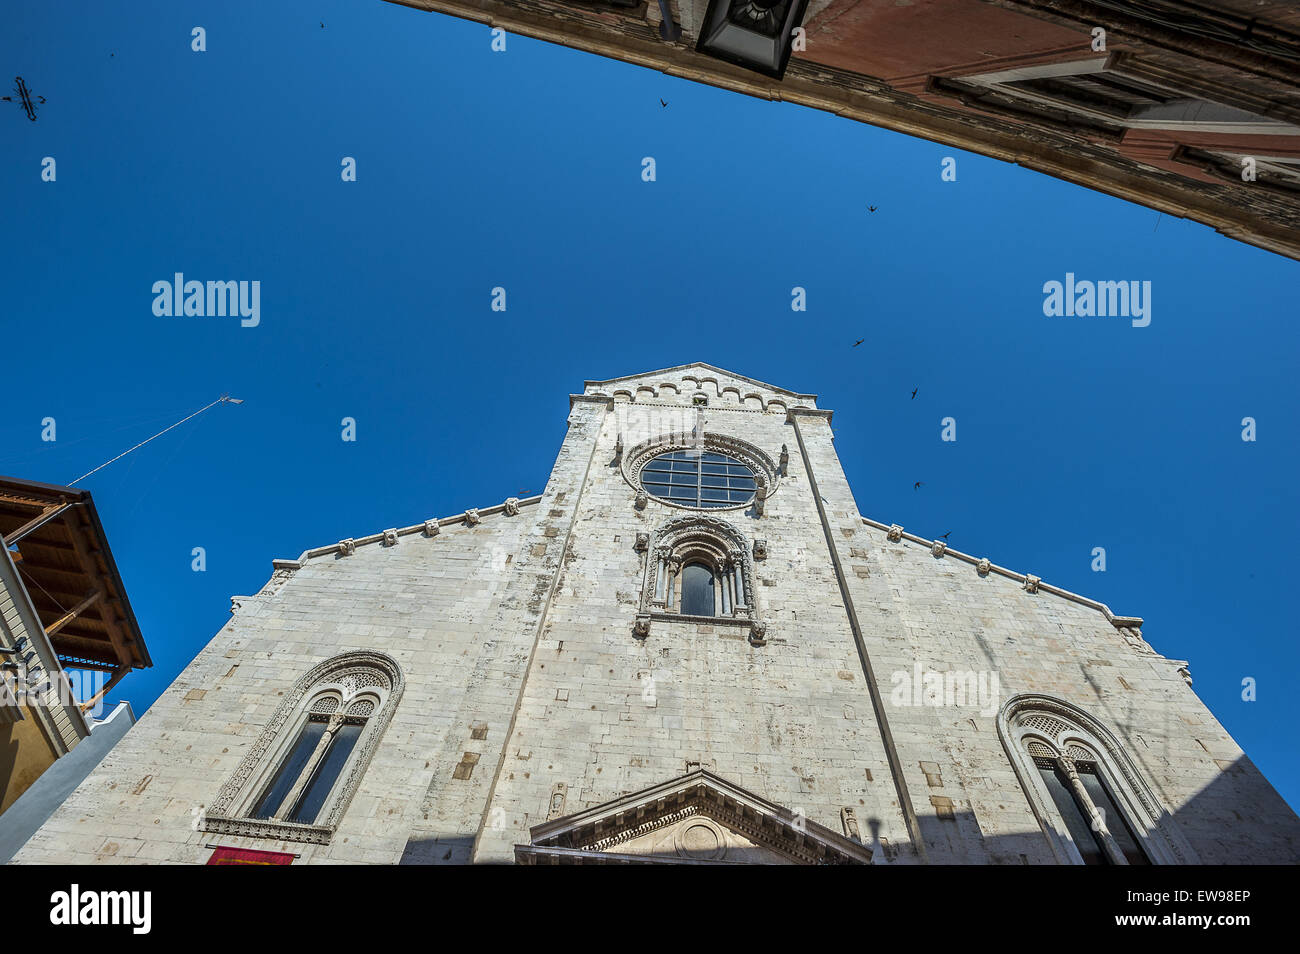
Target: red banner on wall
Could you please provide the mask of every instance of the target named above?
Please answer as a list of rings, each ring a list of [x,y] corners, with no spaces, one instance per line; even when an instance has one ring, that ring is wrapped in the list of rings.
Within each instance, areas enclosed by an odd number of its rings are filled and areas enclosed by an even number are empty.
[[[225,847],[217,847],[206,864],[211,865],[288,865],[292,863],[295,856],[290,853],[283,853]]]

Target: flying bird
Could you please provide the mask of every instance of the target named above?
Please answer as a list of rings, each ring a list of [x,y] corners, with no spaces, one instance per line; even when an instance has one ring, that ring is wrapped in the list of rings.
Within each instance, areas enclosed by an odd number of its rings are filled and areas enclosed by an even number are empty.
[[[876,208],[878,207],[869,205],[868,207],[869,211],[870,212],[874,212],[878,209]]]
[[[911,393],[911,398],[914,400],[916,396],[917,392],[918,389],[914,389]]]
[[[947,540],[951,532],[952,531],[949,531],[942,535],[941,539]]]
[[[923,482],[917,481],[914,485],[914,490],[916,490],[920,488],[923,484]]]
[[[323,23],[322,21],[319,26],[323,29],[325,26]]]
[[[666,107],[668,104],[661,97],[660,99],[661,105],[662,107]]]
[[[857,347],[862,343],[863,343],[865,339],[859,339],[851,346],[855,348]]]

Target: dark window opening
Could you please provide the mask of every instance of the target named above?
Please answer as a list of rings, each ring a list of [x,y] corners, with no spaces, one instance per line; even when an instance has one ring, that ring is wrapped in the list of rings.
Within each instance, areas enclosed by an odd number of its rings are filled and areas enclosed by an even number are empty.
[[[708,567],[700,563],[691,563],[684,566],[681,572],[681,612],[686,615],[707,616],[714,616],[716,612],[714,585],[714,574]]]
[[[301,775],[324,732],[326,725],[325,721],[312,721],[305,725],[289,753],[282,762],[267,790],[250,814],[254,819],[269,819],[275,815]]]

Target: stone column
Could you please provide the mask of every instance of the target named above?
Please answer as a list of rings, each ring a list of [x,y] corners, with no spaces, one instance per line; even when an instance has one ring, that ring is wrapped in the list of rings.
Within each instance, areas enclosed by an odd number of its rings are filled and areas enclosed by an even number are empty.
[[[743,556],[736,552],[731,555],[730,572],[735,595],[734,610],[738,612],[747,610],[751,608],[751,602],[748,595],[745,591],[743,567]]]
[[[674,556],[670,556],[667,561],[668,566],[666,608],[667,612],[677,612],[678,588],[677,581],[682,565],[681,558]]]
[[[1111,835],[1105,823],[1104,814],[1092,801],[1078,774],[1075,762],[1066,756],[1058,756],[1056,760],[1058,766],[1067,777],[1071,790],[1082,811],[1089,819],[1091,828],[1097,833],[1103,849],[1111,863],[1117,865],[1127,865],[1128,862],[1118,844]]]
[[[658,548],[655,552],[656,563],[654,592],[652,602],[663,606],[667,598],[667,553],[663,550]]]
[[[343,709],[342,704],[337,712],[331,715],[326,728],[294,785],[286,796],[273,817],[277,821],[283,821],[297,803],[320,762],[323,758],[339,728],[344,724]]]

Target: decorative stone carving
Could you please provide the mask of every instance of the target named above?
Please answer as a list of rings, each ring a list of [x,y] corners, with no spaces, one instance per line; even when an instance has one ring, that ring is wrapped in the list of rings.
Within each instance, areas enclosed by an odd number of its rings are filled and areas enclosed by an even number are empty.
[[[931,550],[934,557],[939,558],[943,556],[947,548],[947,544],[941,540],[935,540],[932,545]]]
[[[465,512],[464,522],[466,526],[475,526],[480,522],[481,518],[478,509],[470,509]]]
[[[1024,590],[1029,593],[1034,594],[1038,593],[1041,580],[1039,577],[1032,575],[1026,575],[1023,585]]]
[[[752,645],[759,646],[766,644],[767,630],[767,625],[766,621],[758,620],[753,620],[750,625],[749,640]]]
[[[398,542],[398,534],[396,528],[392,528],[383,531],[383,546],[388,547],[395,546]]]
[[[438,518],[429,519],[424,522],[424,532],[427,537],[434,537],[440,533],[440,524]]]
[[[567,797],[567,784],[562,782],[557,782],[553,787],[547,815],[548,820],[560,817],[564,814],[564,810]]]
[[[643,491],[640,478],[641,470],[646,463],[660,454],[681,450],[701,450],[724,454],[747,466],[755,475],[758,485],[767,487],[766,497],[775,492],[777,480],[780,476],[776,463],[764,451],[749,443],[727,435],[704,431],[701,422],[690,435],[679,431],[665,433],[629,447],[623,455],[621,469],[624,478],[639,496]],[[696,510],[695,506],[688,506],[668,500],[658,500],[664,505],[676,508]],[[748,505],[737,503],[733,505],[736,510]]]
[[[767,859],[810,865],[871,863],[873,853],[869,847],[807,819],[801,811],[780,806],[719,778],[697,760],[687,758],[687,775],[566,816],[562,815],[530,829],[530,845],[516,845],[515,859],[522,864],[550,863],[547,853],[557,848],[579,851],[589,863],[597,859],[610,861],[667,860],[672,857],[688,863],[703,862],[771,863]]]
[[[976,567],[977,571],[980,576],[987,576],[991,569],[991,562],[986,558],[982,558],[977,562]]]
[[[623,433],[619,432],[616,439],[614,463],[621,463],[622,458],[624,451]]]
[[[1157,656],[1159,655],[1150,644],[1146,642],[1138,628],[1134,627],[1117,627],[1118,631],[1129,646],[1142,655]]]
[[[204,831],[324,844],[328,842],[347,808],[401,698],[404,688],[404,676],[396,661],[384,653],[369,651],[344,653],[320,663],[303,676],[284,697],[269,722],[238,766],[233,776],[222,786],[210,810],[200,822]],[[292,725],[307,694],[330,683],[349,688],[375,687],[383,696],[383,707],[369,720],[353,755],[348,775],[337,783],[336,792],[326,804],[323,816],[313,825],[238,817],[229,814],[250,797],[249,786],[256,770],[263,767],[275,744]]]
[[[785,477],[788,473],[788,466],[790,458],[788,448],[786,444],[782,444],[778,465],[780,474]]]
[[[1121,744],[1107,727],[1083,709],[1058,698],[1036,693],[1014,695],[1004,703],[997,717],[998,733],[1013,764],[1028,777],[1037,777],[1037,769],[1025,758],[1048,756],[1066,762],[1083,754],[1089,762],[1100,759],[1109,781],[1114,783],[1131,808],[1145,815],[1142,847],[1159,864],[1196,863],[1195,853],[1177,829],[1168,823],[1169,813]],[[1047,791],[1031,784],[1025,788],[1035,812],[1041,818],[1057,818]]]
[[[354,538],[348,538],[338,543],[338,551],[340,555],[347,556],[355,554],[356,544]]]
[[[634,621],[633,634],[638,638],[643,638],[648,637],[650,630],[651,618],[649,614],[637,614]]]
[[[842,807],[841,814],[842,823],[845,835],[859,842],[862,842],[860,828],[854,807]]]
[[[635,547],[636,552],[644,552],[648,549],[649,541],[649,534],[646,532],[639,532],[636,534]]]
[[[903,527],[895,524],[890,527],[887,533],[887,539],[891,542],[900,542],[902,538]]]
[[[505,500],[504,513],[508,516],[515,516],[519,514],[520,510],[520,502],[518,497],[510,497]]]
[[[637,510],[644,510],[647,504],[648,500],[647,494],[642,490],[638,490],[636,494],[634,505]]]
[[[1189,687],[1193,685],[1193,681],[1190,672],[1189,665],[1182,665],[1177,670],[1178,674],[1181,676]]]
[[[764,560],[767,556],[767,543],[765,539],[756,539],[753,542],[753,556],[755,560]]]

